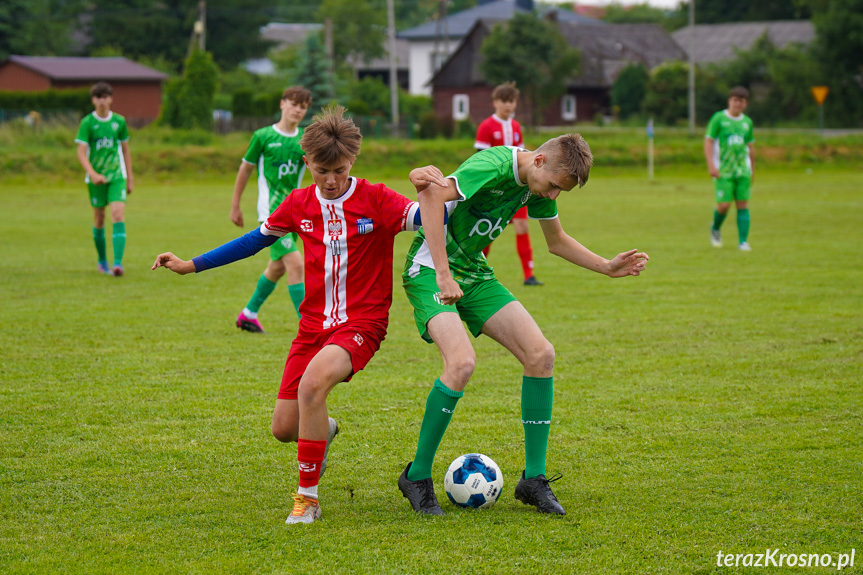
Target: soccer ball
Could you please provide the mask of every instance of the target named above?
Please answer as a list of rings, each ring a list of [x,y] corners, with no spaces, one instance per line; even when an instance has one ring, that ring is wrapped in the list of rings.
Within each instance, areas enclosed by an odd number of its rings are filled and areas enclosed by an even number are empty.
[[[455,505],[462,507],[477,508],[489,508],[498,500],[503,484],[503,478],[499,466],[488,456],[476,453],[461,456],[454,460],[447,470],[444,481],[445,490],[448,497]]]

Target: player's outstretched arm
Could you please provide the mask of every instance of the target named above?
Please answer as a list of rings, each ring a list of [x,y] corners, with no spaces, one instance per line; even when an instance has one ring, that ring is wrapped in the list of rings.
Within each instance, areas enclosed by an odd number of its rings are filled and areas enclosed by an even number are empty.
[[[151,269],[154,270],[160,267],[164,267],[180,275],[185,275],[196,271],[193,262],[184,260],[181,259],[170,252],[166,252],[158,255]]]
[[[563,231],[558,218],[548,220],[541,220],[540,225],[547,243],[549,252],[581,267],[601,273],[613,278],[631,275],[638,276],[644,269],[649,257],[646,253],[631,250],[617,255],[612,260],[608,260],[594,253]]]
[[[159,255],[151,269],[155,270],[159,267],[165,267],[182,275],[193,272],[199,272],[218,267],[249,257],[274,244],[279,238],[275,235],[264,235],[259,228],[255,228],[246,234],[195,258],[188,262],[180,259],[170,252]]]

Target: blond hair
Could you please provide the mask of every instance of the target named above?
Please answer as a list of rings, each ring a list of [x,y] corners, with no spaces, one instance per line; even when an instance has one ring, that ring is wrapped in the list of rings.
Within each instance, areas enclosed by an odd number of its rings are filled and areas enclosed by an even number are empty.
[[[305,131],[300,143],[306,155],[316,162],[324,166],[333,166],[345,159],[353,160],[359,153],[362,139],[361,132],[351,119],[344,117],[345,107],[334,104],[330,104],[313,118],[313,122]]]
[[[567,134],[549,140],[542,144],[535,152],[547,155],[550,169],[556,172],[566,173],[571,178],[581,187],[587,182],[590,170],[593,164],[593,157],[588,144],[580,134]]]

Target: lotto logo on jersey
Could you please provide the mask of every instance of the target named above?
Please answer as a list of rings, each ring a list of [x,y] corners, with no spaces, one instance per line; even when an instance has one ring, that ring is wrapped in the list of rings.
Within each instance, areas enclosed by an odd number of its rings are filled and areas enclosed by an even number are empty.
[[[361,218],[357,220],[358,234],[367,234],[373,231],[373,220],[370,218]]]
[[[302,221],[301,219],[300,227],[301,231],[306,232],[312,232],[313,230],[313,223],[312,221],[307,219],[303,219]]]
[[[500,226],[502,219],[498,217],[497,222],[493,223],[488,219],[483,218],[478,220],[469,234],[471,238],[474,234],[487,236],[494,241],[502,232],[504,228]]]
[[[526,189],[526,190],[522,197],[521,202],[523,204],[528,203],[526,202],[530,199],[531,193],[529,189]]]
[[[363,345],[364,341],[364,338],[358,333],[353,336],[353,339],[356,343],[359,346]]]
[[[113,138],[102,137],[96,141],[96,151],[103,149],[109,149],[113,147]]]
[[[342,234],[342,224],[341,220],[328,220],[328,233],[332,238],[336,238]]]
[[[288,162],[279,165],[278,170],[278,177],[280,178],[284,177],[288,175],[296,175],[298,171],[299,166],[299,162],[291,160],[288,160]]]

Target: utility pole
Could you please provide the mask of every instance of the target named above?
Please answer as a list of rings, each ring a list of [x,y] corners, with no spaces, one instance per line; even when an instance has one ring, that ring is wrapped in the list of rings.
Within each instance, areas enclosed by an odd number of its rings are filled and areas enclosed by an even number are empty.
[[[199,0],[198,6],[199,16],[198,21],[201,23],[199,37],[199,48],[201,51],[205,51],[206,29],[206,0]]]
[[[689,43],[688,58],[689,64],[688,77],[689,133],[690,137],[695,137],[695,63],[694,59],[695,41],[695,34],[694,30],[695,20],[695,0],[689,0]]]
[[[391,121],[392,137],[398,136],[399,116],[398,92],[397,63],[394,6],[394,0],[387,0],[388,27],[389,45],[389,62],[391,113],[392,123]]]

